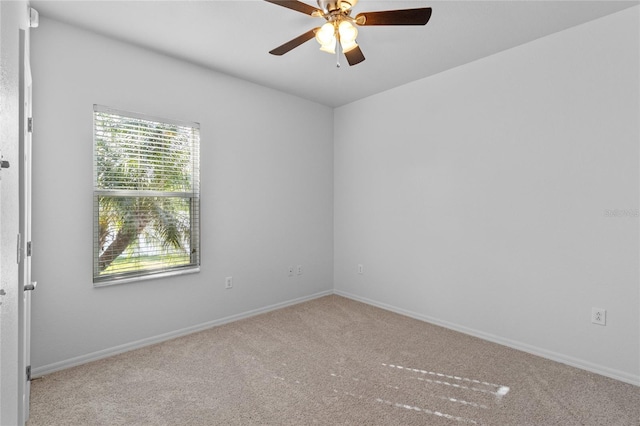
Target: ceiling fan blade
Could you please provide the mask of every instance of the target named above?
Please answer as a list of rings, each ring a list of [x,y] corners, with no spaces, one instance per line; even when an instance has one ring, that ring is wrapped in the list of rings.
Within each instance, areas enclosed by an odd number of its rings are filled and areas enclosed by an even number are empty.
[[[295,38],[272,50],[268,53],[279,56],[284,54],[315,37],[315,32],[320,28],[315,28]]]
[[[356,23],[359,25],[369,26],[370,25],[425,25],[429,20],[431,16],[432,10],[431,8],[418,8],[414,9],[410,9],[370,12],[361,13],[356,16]]]
[[[365,60],[365,58],[359,46],[356,46],[356,47],[352,49],[347,52],[343,52],[350,66],[356,65],[357,64]]]
[[[290,9],[309,15],[316,16],[322,16],[322,12],[314,7],[296,0],[265,0],[265,1]]]

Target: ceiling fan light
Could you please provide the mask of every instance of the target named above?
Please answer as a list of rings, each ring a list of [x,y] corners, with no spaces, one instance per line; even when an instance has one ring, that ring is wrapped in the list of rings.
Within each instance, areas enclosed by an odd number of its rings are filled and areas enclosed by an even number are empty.
[[[358,0],[342,0],[340,3],[340,8],[344,11],[346,11],[352,9],[358,2]]]
[[[345,44],[350,45],[355,42],[358,32],[357,28],[352,24],[348,21],[341,21],[338,28],[341,43],[344,49]]]
[[[335,41],[333,44],[329,44],[321,45],[320,50],[327,53],[334,54],[335,54],[335,45],[336,47]]]
[[[335,29],[332,23],[327,22],[317,31],[315,37],[319,44],[323,46],[333,43],[335,44]]]
[[[343,52],[347,53],[357,47],[358,47],[358,44],[354,41],[349,43],[345,43],[345,42],[341,40],[341,45]]]

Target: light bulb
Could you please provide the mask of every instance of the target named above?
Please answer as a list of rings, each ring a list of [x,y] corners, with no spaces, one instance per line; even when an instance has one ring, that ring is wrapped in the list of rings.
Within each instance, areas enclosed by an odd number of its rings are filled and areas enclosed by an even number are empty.
[[[341,44],[346,51],[345,44],[350,45],[355,42],[358,32],[356,28],[348,21],[341,21],[338,28]]]

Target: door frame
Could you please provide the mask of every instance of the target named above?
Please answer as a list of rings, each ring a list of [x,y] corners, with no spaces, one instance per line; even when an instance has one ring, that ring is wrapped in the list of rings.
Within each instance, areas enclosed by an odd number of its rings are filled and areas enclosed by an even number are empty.
[[[22,129],[20,122],[19,112],[22,102],[19,91],[24,77],[21,73],[25,68],[25,60],[29,50],[23,47],[29,41],[30,14],[28,1],[22,0],[12,2],[0,1],[0,65],[2,69],[0,95],[0,143],[4,159],[10,163],[10,167],[0,170],[0,206],[1,225],[0,264],[0,285],[7,293],[0,298],[0,305],[2,344],[0,348],[0,424],[24,425],[24,405],[23,401],[25,372],[24,367],[24,288],[19,279],[19,266],[17,260],[17,254],[20,249],[17,239],[20,224],[19,197],[21,173],[21,163],[19,153],[19,145]]]
[[[19,184],[19,227],[20,231],[19,254],[19,296],[22,307],[22,322],[19,329],[19,343],[21,347],[21,351],[18,368],[20,380],[20,401],[22,417],[20,424],[27,421],[29,417],[31,366],[30,348],[31,344],[31,290],[35,288],[31,278],[31,223],[32,169],[32,79],[30,61],[30,36],[29,29],[24,30],[20,29],[20,60],[19,99],[20,103],[19,116],[20,135],[19,142],[20,173]]]

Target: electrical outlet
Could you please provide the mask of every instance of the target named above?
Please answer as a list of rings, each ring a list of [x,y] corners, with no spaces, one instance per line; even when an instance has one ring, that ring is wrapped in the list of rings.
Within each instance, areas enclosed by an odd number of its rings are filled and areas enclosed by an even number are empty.
[[[293,266],[289,266],[288,269],[288,276],[291,277],[294,275],[294,268]]]
[[[227,289],[231,289],[233,286],[233,278],[231,277],[226,277],[225,280],[225,288]]]
[[[606,324],[606,311],[605,309],[593,307],[592,310],[591,321],[592,323],[605,326]]]
[[[358,264],[357,266],[357,270],[358,274],[363,274],[363,266],[362,264]]]
[[[297,275],[302,275],[303,272],[302,265],[297,265]]]

